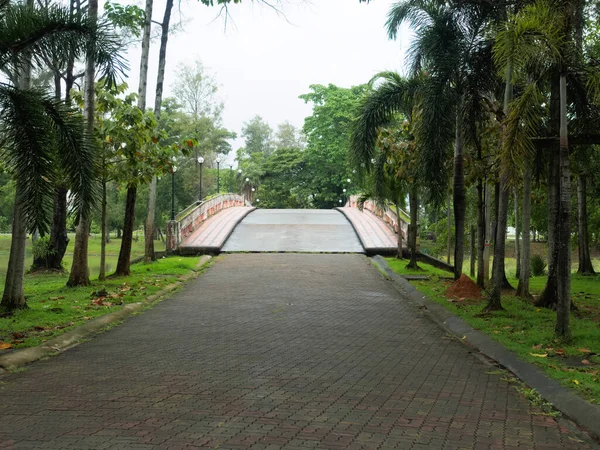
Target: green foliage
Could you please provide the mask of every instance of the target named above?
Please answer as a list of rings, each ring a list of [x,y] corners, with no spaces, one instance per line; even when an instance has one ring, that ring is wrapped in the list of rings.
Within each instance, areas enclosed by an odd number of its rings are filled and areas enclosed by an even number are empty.
[[[113,3],[109,1],[104,3],[104,15],[115,27],[122,28],[135,37],[139,37],[143,28],[145,20],[145,11],[140,7],[133,5],[122,5],[118,3]]]
[[[547,265],[545,260],[542,256],[538,255],[532,255],[530,261],[530,265],[531,275],[535,277],[540,276],[546,275],[546,271]]]
[[[305,102],[313,104],[313,114],[305,119],[303,130],[307,137],[306,156],[306,173],[311,175],[306,177],[306,189],[312,197],[316,208],[330,208],[337,205],[344,188],[352,190],[356,183],[355,177],[351,175],[348,152],[352,123],[358,115],[361,101],[368,89],[368,85],[362,85],[349,88],[342,88],[331,84],[327,86],[319,85],[310,85],[311,92],[300,96]],[[351,179],[350,186],[345,180]]]
[[[44,259],[54,253],[50,245],[50,238],[47,236],[42,236],[33,243],[32,250],[33,255],[34,259]]]

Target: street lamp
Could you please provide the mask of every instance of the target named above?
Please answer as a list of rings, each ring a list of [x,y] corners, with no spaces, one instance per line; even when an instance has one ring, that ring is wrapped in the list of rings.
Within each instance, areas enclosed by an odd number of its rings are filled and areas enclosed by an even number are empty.
[[[175,221],[175,198],[174,194],[175,188],[175,174],[177,170],[177,167],[173,165],[171,170],[172,176],[172,183],[171,204],[171,221]]]
[[[347,189],[344,188],[343,191],[343,197],[346,198],[347,198],[347,194],[345,193],[347,193]]]
[[[232,193],[233,191],[232,186],[233,176],[232,167],[233,167],[231,163],[230,166],[230,171],[229,188],[229,192]]]
[[[197,159],[197,161],[199,165],[199,174],[200,172],[199,179],[199,200],[201,203],[202,199],[202,171],[204,160],[205,159],[201,156],[200,155]]]
[[[221,193],[220,192],[220,168],[221,158],[217,156],[216,160],[218,172],[217,181],[217,194]]]

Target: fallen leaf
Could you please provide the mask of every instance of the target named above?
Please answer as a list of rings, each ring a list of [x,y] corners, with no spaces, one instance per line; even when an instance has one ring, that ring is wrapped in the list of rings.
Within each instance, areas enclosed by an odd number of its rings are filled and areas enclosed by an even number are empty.
[[[25,334],[23,333],[17,332],[13,332],[12,335],[14,339],[21,339],[25,337]]]
[[[579,382],[579,381],[574,379],[573,381],[572,379],[572,383],[576,384],[577,385],[581,384]]]
[[[555,350],[555,353],[562,356],[562,355],[566,354],[565,353],[564,349],[559,349]]]
[[[0,341],[0,350],[6,350],[11,348],[14,346],[10,343],[8,343]]]
[[[579,347],[578,352],[583,353],[591,353],[591,350],[590,350],[586,348],[580,348]]]
[[[533,349],[541,349],[542,345],[543,344],[540,344],[532,346]]]
[[[584,365],[589,365],[591,364],[589,360],[585,359],[580,362]]]
[[[34,326],[34,330],[39,331],[44,331],[46,328],[42,326]]]
[[[83,319],[85,320],[89,320],[93,318],[94,317],[88,316],[84,316]]]
[[[545,358],[549,355],[546,353],[542,354],[530,353],[531,356],[541,358]]]

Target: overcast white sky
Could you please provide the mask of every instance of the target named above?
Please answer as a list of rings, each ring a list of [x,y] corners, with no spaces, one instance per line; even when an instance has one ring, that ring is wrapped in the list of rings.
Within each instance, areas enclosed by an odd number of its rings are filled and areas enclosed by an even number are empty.
[[[195,1],[181,2],[181,14],[175,10],[174,21],[183,20],[183,30],[170,37],[168,46],[165,96],[169,96],[174,79],[174,69],[181,62],[192,62],[199,58],[213,74],[220,85],[219,96],[226,103],[223,115],[224,126],[240,134],[243,123],[258,113],[275,129],[277,124],[286,120],[301,128],[305,117],[311,114],[311,107],[297,97],[309,91],[309,85],[332,83],[345,88],[366,82],[376,73],[383,70],[403,71],[405,53],[409,43],[409,34],[406,28],[398,41],[388,41],[384,27],[388,11],[395,0],[375,0],[368,4],[359,4],[359,0],[313,0],[309,2],[290,0],[282,8],[287,18],[279,17],[274,11],[255,1],[245,0],[243,4],[230,6],[231,18],[225,31],[222,18],[214,19],[219,9],[206,7]],[[147,105],[153,105],[159,43],[157,39],[151,50]],[[131,70],[128,82],[131,90],[137,91],[138,83],[140,50],[139,46],[130,49],[128,54]],[[161,22],[164,9],[164,0],[155,0],[153,18]],[[233,143],[235,150],[244,143],[239,139]]]

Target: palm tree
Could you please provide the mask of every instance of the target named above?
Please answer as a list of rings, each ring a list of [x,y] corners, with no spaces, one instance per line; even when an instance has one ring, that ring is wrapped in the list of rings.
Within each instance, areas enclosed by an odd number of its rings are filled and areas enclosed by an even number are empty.
[[[0,82],[0,124],[2,131],[0,142],[2,160],[14,177],[16,184],[15,211],[9,264],[1,306],[4,310],[12,310],[26,307],[23,288],[26,231],[48,231],[53,201],[54,187],[60,176],[67,180],[71,188],[73,210],[85,214],[90,211],[96,192],[94,180],[96,168],[94,148],[84,129],[81,115],[52,96],[29,86],[28,76],[33,66],[42,67],[47,60],[68,57],[64,49],[72,49],[77,54],[84,54],[89,37],[93,36],[96,45],[95,59],[101,61],[108,82],[114,82],[115,76],[123,67],[122,61],[114,57],[118,43],[102,29],[90,24],[84,15],[71,16],[68,10],[57,6],[37,8],[32,5],[13,5],[5,0],[0,2],[0,70],[9,75],[9,82]]]
[[[582,3],[577,0],[560,1],[539,0],[524,8],[507,22],[506,30],[500,33],[496,50],[496,58],[500,66],[506,68],[510,63],[522,86],[521,94],[513,101],[507,122],[508,136],[504,159],[511,166],[522,166],[523,159],[530,159],[533,153],[532,138],[538,133],[546,109],[539,106],[543,103],[542,89],[549,87],[550,95],[550,122],[554,122],[559,133],[558,147],[552,151],[549,191],[553,198],[549,198],[549,211],[556,210],[555,216],[548,219],[556,221],[553,228],[549,223],[549,250],[554,261],[551,268],[555,276],[550,275],[546,291],[553,290],[555,294],[557,316],[555,332],[558,337],[567,340],[571,337],[569,322],[571,305],[570,291],[571,265],[570,245],[571,225],[571,190],[569,156],[569,121],[578,115],[568,111],[574,103],[573,92],[567,89],[569,85],[578,84],[578,90],[585,92],[599,85],[600,73],[597,69],[583,63],[578,26],[582,26]],[[581,76],[587,77],[588,81],[577,80]],[[556,289],[551,285],[551,280],[556,280]]]
[[[420,87],[424,85],[422,78],[407,79],[394,72],[381,72],[370,81],[371,87],[379,80],[383,81],[363,100],[358,117],[353,124],[350,149],[350,156],[360,175],[370,174],[371,195],[378,202],[391,201],[395,205],[400,225],[400,209],[408,192],[411,217],[409,229],[409,246],[411,257],[409,264],[410,268],[418,268],[416,258],[417,253],[416,244],[418,216],[418,202],[419,180],[424,178],[427,170],[420,169],[431,166],[433,161],[436,165],[440,160],[431,161],[427,159],[428,153],[420,151],[411,129],[413,117],[417,110],[417,100]],[[398,234],[398,257],[402,258],[402,236],[400,228]],[[438,178],[433,178],[432,182],[437,183]],[[434,166],[434,170],[440,169]]]
[[[465,138],[468,133],[469,126],[467,106],[474,82],[488,80],[489,66],[481,63],[490,59],[487,50],[491,44],[484,37],[490,18],[496,14],[497,7],[492,4],[471,4],[463,2],[447,2],[436,0],[402,0],[395,4],[389,12],[387,24],[388,34],[391,39],[396,39],[399,27],[404,22],[408,22],[416,35],[410,51],[413,76],[421,72],[427,73],[427,82],[421,94],[421,114],[415,124],[415,139],[421,143],[420,151],[428,155],[427,160],[438,160],[437,168],[441,168],[453,141],[454,145],[453,203],[455,222],[455,279],[459,278],[462,273],[464,253],[464,241],[466,198],[464,171]],[[429,174],[439,176],[438,184],[444,183],[445,179],[439,171]],[[446,192],[446,188],[435,191],[440,195]]]

